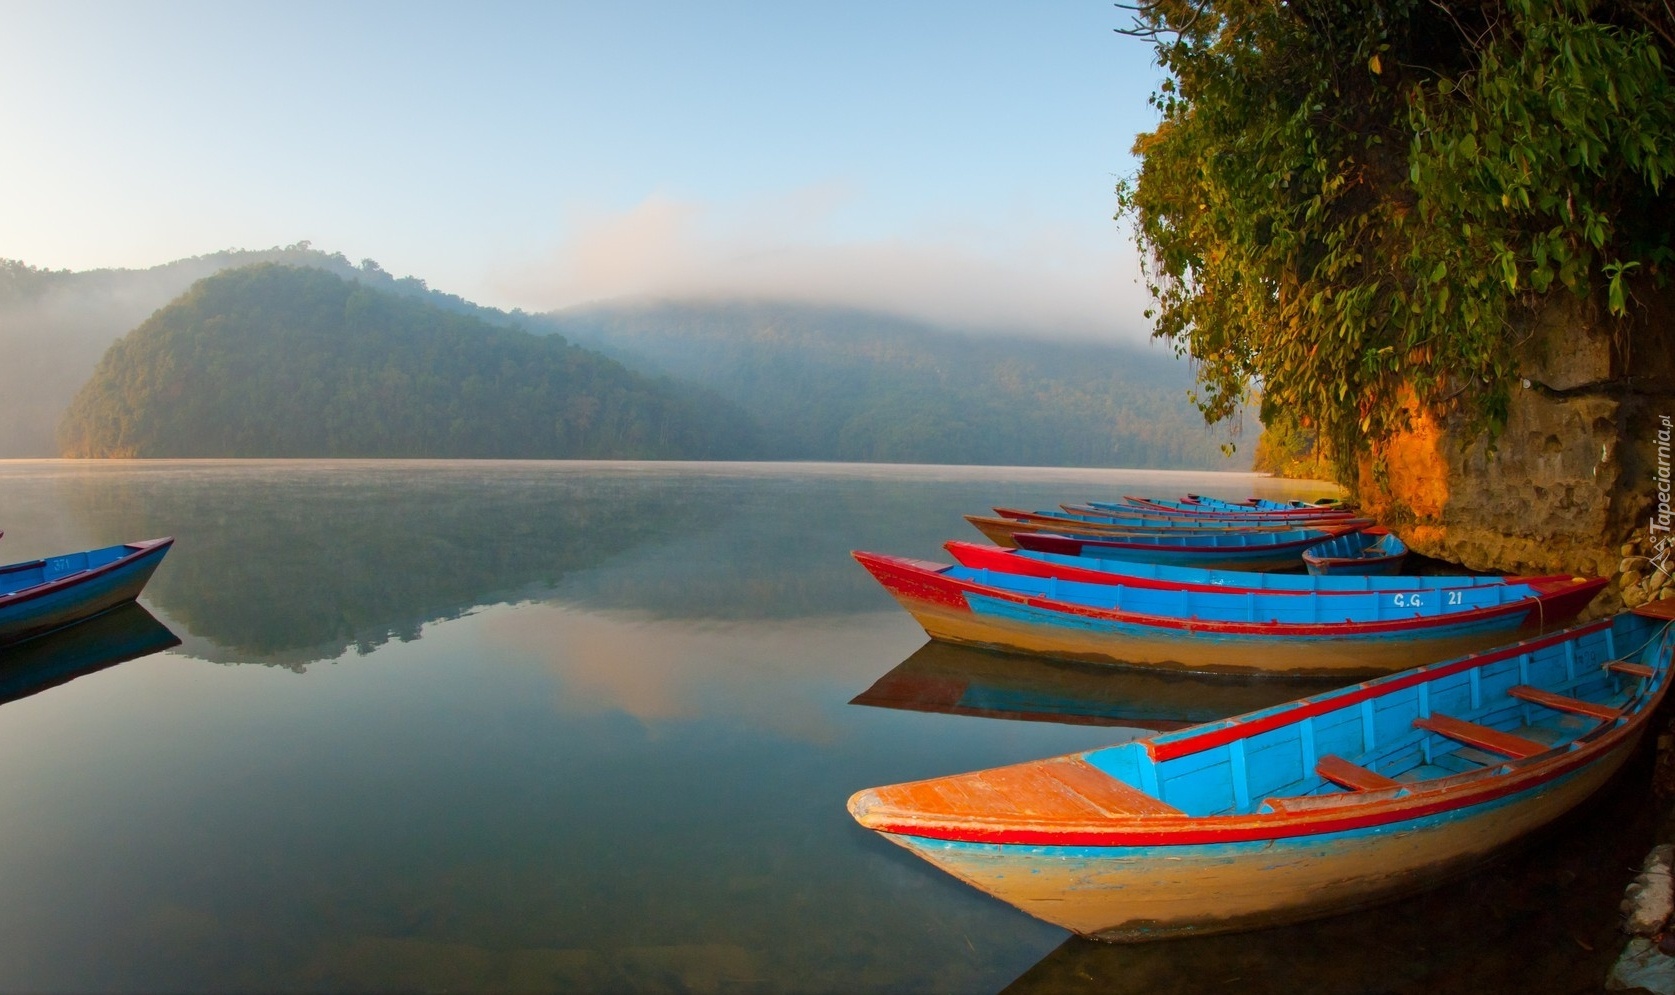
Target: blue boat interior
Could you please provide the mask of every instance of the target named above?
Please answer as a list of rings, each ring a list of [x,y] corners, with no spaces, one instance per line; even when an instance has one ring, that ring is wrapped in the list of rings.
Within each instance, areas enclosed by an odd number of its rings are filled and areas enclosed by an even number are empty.
[[[1330,532],[1318,529],[1294,529],[1273,532],[1255,533],[1231,532],[1227,530],[1188,530],[1176,533],[1123,535],[1106,537],[1072,536],[1067,538],[1086,543],[1091,555],[1098,555],[1098,542],[1122,543],[1127,545],[1210,549],[1260,549],[1274,546],[1307,541],[1321,541],[1330,537]]]
[[[1111,575],[1113,583],[1120,583],[1123,577],[1289,592],[1350,592],[1396,590],[1430,590],[1446,588],[1501,585],[1505,578],[1449,575],[1395,577],[1348,574],[1322,576],[1230,570],[1217,570],[1023,550],[1015,550],[1007,554],[1048,564],[1100,572]]]
[[[1213,519],[1195,520],[1190,517],[1178,518],[1163,518],[1114,514],[1088,514],[1064,509],[1034,511],[1034,515],[1071,522],[1114,527],[1152,530],[1162,532],[1186,531],[1190,532],[1209,531],[1226,531],[1242,529],[1266,529],[1285,524],[1283,519],[1278,521]]]
[[[100,549],[57,555],[43,560],[23,562],[0,567],[0,597],[6,596],[106,566],[134,552],[134,548],[125,544]]]
[[[1447,615],[1504,605],[1534,597],[1536,592],[1527,584],[1502,584],[1439,590],[1322,594],[1269,592],[1265,591],[1213,592],[1093,583],[1002,573],[985,568],[951,566],[942,571],[947,577],[985,587],[1087,607],[1201,621],[1252,623],[1324,624],[1390,621]]]
[[[1674,636],[1666,622],[1622,614],[1609,626],[1579,627],[1573,637],[1521,653],[1478,655],[1490,661],[1466,667],[1453,660],[1419,670],[1437,676],[1416,682],[1407,673],[1352,686],[1241,716],[1087,753],[1083,758],[1100,770],[1192,817],[1303,811],[1367,798],[1370,792],[1396,797],[1450,778],[1464,780],[1510,770],[1522,762],[1576,749],[1582,742],[1628,720],[1666,678]],[[1228,731],[1293,712],[1305,713],[1295,720],[1226,742]],[[1145,743],[1164,748],[1165,760],[1154,760]]]
[[[1320,504],[1313,504],[1297,501],[1277,501],[1258,499],[1247,503],[1227,501],[1201,496],[1194,501],[1159,498],[1145,498],[1149,504],[1189,512],[1219,511],[1252,512],[1293,511],[1311,509],[1327,511],[1341,509],[1342,505],[1336,501]],[[1149,506],[1126,498],[1121,501],[1086,501],[1088,506],[1105,510],[1122,511]]]
[[[1179,503],[1189,507],[1236,510],[1243,509],[1253,509],[1261,511],[1285,511],[1310,508],[1338,508],[1342,505],[1335,501],[1322,504],[1315,504],[1299,501],[1276,501],[1265,499],[1252,499],[1246,502],[1233,502],[1201,495],[1194,496],[1196,503],[1184,502]]]
[[[1323,559],[1332,558],[1379,558],[1406,555],[1407,549],[1398,537],[1389,533],[1379,536],[1358,532],[1333,538],[1311,547],[1305,552],[1305,556]]]

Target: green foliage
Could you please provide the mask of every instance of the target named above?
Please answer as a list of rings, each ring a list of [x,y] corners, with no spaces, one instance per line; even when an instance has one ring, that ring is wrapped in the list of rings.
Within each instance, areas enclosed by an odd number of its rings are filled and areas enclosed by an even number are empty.
[[[1282,408],[1272,412],[1270,421],[1265,424],[1254,449],[1252,470],[1282,477],[1317,479],[1330,479],[1336,475],[1336,466],[1324,449],[1318,431],[1312,427],[1304,425],[1294,409]]]
[[[749,417],[711,394],[642,376],[562,340],[493,325],[418,298],[381,292],[323,271],[265,264],[221,273],[199,283],[111,347],[66,413],[58,434],[67,456],[176,457],[724,458],[749,453],[756,445]]]
[[[1657,3],[1501,0],[1488,3],[1208,0],[1143,4],[1140,28],[1152,37],[1169,78],[1153,99],[1163,116],[1157,130],[1137,139],[1142,172],[1119,190],[1149,261],[1156,333],[1197,359],[1205,417],[1227,418],[1261,385],[1264,420],[1280,409],[1309,413],[1337,452],[1351,457],[1404,420],[1407,400],[1462,408],[1475,426],[1499,427],[1518,371],[1523,331],[1548,295],[1563,292],[1602,301],[1606,313],[1621,316],[1634,307],[1633,280],[1660,276],[1670,260],[1668,178],[1675,169],[1675,80],[1669,68],[1675,22]]]

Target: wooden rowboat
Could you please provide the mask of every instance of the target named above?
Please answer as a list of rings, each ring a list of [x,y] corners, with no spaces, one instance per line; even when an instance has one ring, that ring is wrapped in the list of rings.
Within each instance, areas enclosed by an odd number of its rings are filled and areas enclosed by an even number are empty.
[[[1408,552],[1407,548],[1395,534],[1368,531],[1338,537],[1323,542],[1304,551],[1303,562],[1311,575],[1392,575],[1398,572]]]
[[[1186,494],[1185,502],[1202,507],[1214,509],[1228,508],[1233,509],[1245,509],[1252,508],[1265,511],[1284,511],[1294,509],[1323,509],[1354,508],[1334,498],[1325,498],[1310,502],[1298,500],[1275,501],[1253,497],[1237,501],[1231,501],[1204,495]]]
[[[173,538],[161,538],[0,566],[0,646],[46,633],[134,600],[172,545]]]
[[[1307,676],[1344,676],[1388,673],[1550,629],[1573,618],[1607,582],[1601,579],[1563,578],[1529,584],[1505,584],[1444,590],[1335,594],[1162,590],[1029,577],[857,551],[853,554],[932,637],[954,642],[1056,657],[1193,672]]]
[[[1355,524],[1304,528],[1179,530],[1170,528],[1103,528],[1080,526],[1072,522],[1027,521],[999,516],[965,515],[966,520],[997,545],[1011,549],[1024,545],[1024,535],[1050,535],[1086,539],[1092,541],[1117,541],[1136,539],[1151,545],[1174,546],[1178,541],[1182,547],[1248,548],[1270,545],[1295,541],[1295,547],[1285,546],[1285,555],[1276,568],[1300,566],[1302,549],[1332,537],[1357,530],[1360,526]],[[1253,554],[1235,554],[1224,563],[1219,559],[1207,564],[1198,560],[1184,561],[1196,565],[1216,566],[1229,565],[1242,558],[1255,558]],[[1213,540],[1208,543],[1195,543],[1198,535]],[[1221,542],[1221,538],[1232,538],[1232,542]]]
[[[1224,591],[1267,591],[1275,593],[1363,593],[1371,591],[1423,591],[1478,586],[1565,580],[1567,575],[1539,577],[1444,575],[1426,576],[1389,576],[1343,573],[1325,575],[1269,573],[1237,570],[1213,570],[1083,556],[1072,556],[949,540],[943,547],[962,566],[1037,577],[1052,577],[1061,580],[1181,590]]]
[[[1180,513],[1215,516],[1233,514],[1278,516],[1352,516],[1356,514],[1355,507],[1335,502],[1328,504],[1311,504],[1300,502],[1277,502],[1252,499],[1248,502],[1230,502],[1202,497],[1192,500],[1178,500],[1125,496],[1122,502],[1089,502],[1093,506],[1126,512],[1130,508],[1142,508]]]
[[[1344,518],[1295,520],[1290,518],[1249,521],[1220,519],[1172,518],[1153,518],[1105,514],[1084,514],[1067,511],[1030,511],[1008,508],[994,508],[997,515],[1019,521],[1047,525],[1061,531],[1090,534],[1131,534],[1135,533],[1158,534],[1177,532],[1229,532],[1258,533],[1303,528],[1372,527],[1375,523],[1369,518]]]
[[[1300,566],[1303,551],[1325,540],[1356,531],[1354,526],[1330,529],[1298,529],[1267,533],[1181,534],[1116,536],[1092,536],[1020,531],[1013,534],[1013,545],[1030,550],[1090,558],[1126,560],[1211,569],[1234,569],[1247,571],[1292,569]]]
[[[1623,766],[1668,688],[1672,649],[1667,603],[1659,620],[1632,613],[1302,699],[1283,705],[1107,748],[971,773],[863,790],[848,801],[856,820],[960,879],[1032,915],[1093,938],[1127,941],[1262,927],[1345,911],[1420,890],[1475,867],[1506,846],[1582,803]]]
[[[1245,506],[1213,508],[1186,502],[1175,502],[1129,497],[1120,502],[1090,501],[1082,505],[1066,505],[1067,510],[1107,514],[1161,516],[1202,520],[1247,520],[1266,521],[1343,519],[1357,517],[1357,512],[1353,509],[1339,506],[1329,507],[1310,506],[1280,509],[1261,509]]]

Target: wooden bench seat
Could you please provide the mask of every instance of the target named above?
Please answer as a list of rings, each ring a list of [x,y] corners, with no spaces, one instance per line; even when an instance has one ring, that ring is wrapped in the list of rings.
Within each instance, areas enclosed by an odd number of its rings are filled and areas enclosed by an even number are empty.
[[[1509,696],[1554,710],[1605,720],[1615,719],[1621,715],[1622,709],[1606,704],[1588,701],[1547,691],[1526,685],[1518,685],[1508,689]]]
[[[1334,755],[1325,755],[1320,757],[1315,767],[1316,773],[1327,780],[1353,791],[1372,791],[1400,787],[1400,782]]]
[[[1615,660],[1605,663],[1604,668],[1612,672],[1639,678],[1650,678],[1655,673],[1651,667],[1624,660]]]
[[[1521,759],[1547,752],[1553,748],[1547,744],[1442,714],[1434,714],[1412,720],[1414,726],[1465,744],[1515,759]]]

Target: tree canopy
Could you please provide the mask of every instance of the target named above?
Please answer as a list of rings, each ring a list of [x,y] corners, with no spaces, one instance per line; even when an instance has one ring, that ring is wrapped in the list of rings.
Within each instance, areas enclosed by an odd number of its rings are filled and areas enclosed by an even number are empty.
[[[718,458],[747,455],[757,447],[754,425],[745,413],[708,391],[638,374],[563,339],[497,326],[417,298],[382,292],[320,270],[263,264],[207,277],[112,346],[64,416],[58,436],[67,456],[178,457]]]
[[[1663,280],[1672,258],[1668,180],[1675,167],[1675,16],[1659,0],[1485,0],[1161,0],[1139,4],[1131,32],[1150,38],[1167,77],[1153,98],[1162,121],[1135,143],[1142,169],[1118,190],[1148,262],[1155,332],[1198,361],[1200,407],[1212,422],[1235,412],[1259,385],[1264,419],[1284,409],[1317,426],[1339,454],[1351,456],[1402,422],[1409,401],[1463,411],[1473,427],[1494,429],[1503,422],[1531,318],[1556,294],[1570,294],[1619,319],[1633,311],[1638,280]]]

